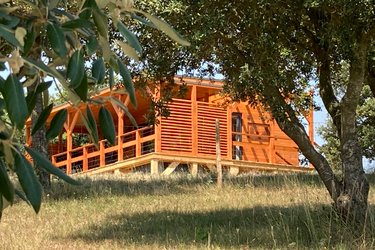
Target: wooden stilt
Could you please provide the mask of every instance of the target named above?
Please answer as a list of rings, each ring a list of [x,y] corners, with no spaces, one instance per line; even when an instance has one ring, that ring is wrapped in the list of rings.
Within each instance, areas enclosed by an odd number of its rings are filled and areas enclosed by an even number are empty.
[[[158,160],[152,159],[151,162],[151,175],[159,175],[159,167]]]
[[[229,172],[231,176],[237,176],[239,173],[239,167],[236,167],[232,166],[231,168],[230,166],[230,171]]]
[[[192,176],[196,177],[198,174],[198,163],[192,163],[190,167],[190,171]]]

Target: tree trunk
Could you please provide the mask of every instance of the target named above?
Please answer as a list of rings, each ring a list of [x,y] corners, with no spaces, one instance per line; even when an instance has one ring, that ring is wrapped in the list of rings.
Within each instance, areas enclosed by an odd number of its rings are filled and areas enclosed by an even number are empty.
[[[341,154],[343,174],[343,182],[342,189],[339,196],[335,201],[336,208],[346,221],[351,224],[354,223],[363,228],[365,226],[368,203],[367,202],[369,190],[369,185],[364,172],[362,160],[363,155],[358,140],[358,133],[356,125],[356,112],[365,78],[365,74],[367,67],[367,55],[368,41],[365,35],[359,42],[353,53],[354,56],[350,63],[349,80],[346,92],[341,102],[341,134],[339,135],[341,144]]]
[[[49,159],[48,148],[48,142],[46,138],[46,129],[44,124],[32,137],[32,142],[31,147],[41,153],[45,158]],[[43,98],[41,93],[35,95],[36,103],[31,115],[32,126],[34,126],[38,118],[43,110]],[[35,165],[35,170],[40,182],[46,191],[50,188],[51,183],[50,182],[50,174],[43,169]],[[30,93],[35,92],[37,86],[39,81],[37,80],[32,86],[28,87],[28,92]]]

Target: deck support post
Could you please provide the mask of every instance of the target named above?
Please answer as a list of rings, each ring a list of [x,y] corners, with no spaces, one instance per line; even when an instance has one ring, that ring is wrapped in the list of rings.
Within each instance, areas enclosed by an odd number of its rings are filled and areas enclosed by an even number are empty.
[[[231,176],[237,176],[239,173],[239,167],[235,167],[234,166],[230,167],[230,168],[229,172]]]
[[[151,169],[151,175],[159,175],[159,164],[158,160],[154,159],[152,159],[150,163],[151,167],[150,165]]]
[[[192,163],[190,167],[190,171],[192,176],[196,177],[198,174],[198,163]]]

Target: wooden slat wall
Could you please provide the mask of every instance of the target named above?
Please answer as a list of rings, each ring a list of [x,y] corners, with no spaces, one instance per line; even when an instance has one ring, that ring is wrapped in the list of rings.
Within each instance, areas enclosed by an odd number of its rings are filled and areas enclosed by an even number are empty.
[[[227,112],[224,108],[218,107],[208,103],[204,102],[197,102],[197,111],[198,117],[197,119],[198,123],[197,127],[198,137],[198,154],[207,155],[216,155],[216,146],[215,141],[216,137],[215,133],[215,124],[217,118],[220,122],[220,142],[221,156],[228,156],[228,149],[227,138],[228,134],[227,131],[228,127],[227,118]]]
[[[260,106],[254,107],[240,103],[233,107],[231,111],[242,113],[243,124],[242,131],[242,142],[233,142],[233,147],[238,146],[242,146],[243,160],[248,161],[282,164],[285,164],[297,166],[299,165],[298,152],[298,147],[292,140],[284,134],[275,122],[272,129],[270,125],[271,123],[270,115],[263,110]]]
[[[181,152],[188,153],[192,153],[192,116],[191,101],[189,100],[173,99],[172,103],[168,105],[170,112],[170,116],[167,118],[161,118],[161,150],[164,151]]]

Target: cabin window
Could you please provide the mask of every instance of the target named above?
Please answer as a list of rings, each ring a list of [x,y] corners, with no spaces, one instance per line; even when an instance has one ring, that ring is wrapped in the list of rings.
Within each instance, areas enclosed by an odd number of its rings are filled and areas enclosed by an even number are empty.
[[[243,151],[243,147],[240,145],[242,141],[242,113],[237,112],[233,112],[235,113],[232,113],[232,134],[233,148],[232,147],[233,153],[233,159],[240,160],[242,160]]]

